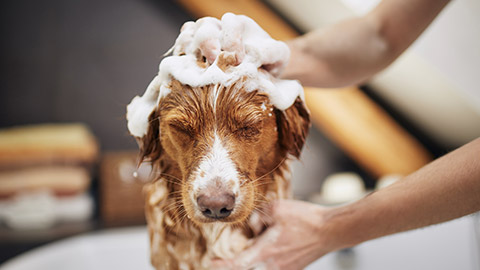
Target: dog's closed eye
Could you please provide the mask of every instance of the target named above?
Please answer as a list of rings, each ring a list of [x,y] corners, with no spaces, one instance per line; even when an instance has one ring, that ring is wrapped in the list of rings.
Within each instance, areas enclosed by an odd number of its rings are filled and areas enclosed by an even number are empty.
[[[177,142],[177,144],[181,146],[183,149],[183,147],[187,147],[192,141],[196,141],[194,139],[196,134],[195,130],[190,126],[183,123],[179,121],[169,122],[168,126],[170,130],[170,134],[172,135],[172,139]]]
[[[169,124],[169,127],[173,129],[173,130],[188,136],[191,137],[195,136],[194,135],[194,131],[190,126],[183,124],[179,122],[173,122]]]
[[[254,139],[258,137],[259,134],[260,136],[261,130],[259,129],[259,125],[258,124],[254,126],[250,125],[241,126],[234,131],[234,132],[240,139],[244,139],[249,140]]]
[[[264,113],[256,109],[256,107],[248,108],[250,107],[246,107],[236,110],[232,117],[230,128],[234,135],[243,140],[253,140],[257,139],[261,134],[263,130],[264,122]]]

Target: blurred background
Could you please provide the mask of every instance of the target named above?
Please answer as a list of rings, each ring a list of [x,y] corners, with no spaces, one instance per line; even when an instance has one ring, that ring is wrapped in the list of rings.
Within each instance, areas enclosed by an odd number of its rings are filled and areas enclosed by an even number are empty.
[[[172,46],[182,24],[192,18],[178,4],[168,1],[55,1],[1,1],[0,6],[0,34],[2,38],[0,53],[0,125],[2,129],[0,137],[3,164],[0,164],[0,229],[0,261],[33,247],[67,236],[112,225],[142,224],[143,220],[141,193],[141,183],[136,184],[132,176],[136,163],[137,142],[128,134],[125,117],[126,106],[135,95],[141,95],[157,71],[162,55]],[[107,204],[112,205],[118,203],[118,207],[107,213],[111,218],[104,224],[100,210],[100,200],[108,200]],[[102,196],[100,183],[112,186],[111,194]],[[135,199],[122,198],[122,182]],[[65,211],[57,209],[50,211],[57,203],[70,204]],[[43,218],[34,214],[43,210]]]
[[[125,107],[135,95],[141,95],[156,73],[163,54],[172,46],[183,22],[207,15],[218,16],[228,11],[250,15],[275,38],[288,39],[316,28],[327,26],[343,19],[364,14],[374,7],[378,1],[339,0],[331,1],[286,0],[244,1],[145,0],[63,1],[4,0],[0,2],[0,185],[0,263],[20,253],[65,237],[101,229],[144,224],[141,189],[149,174],[148,166],[139,167],[139,177],[133,178],[137,160],[137,144],[126,130]],[[456,0],[447,7],[414,45],[389,68],[360,87],[332,90],[307,89],[307,97],[314,124],[301,161],[294,164],[294,193],[297,198],[328,204],[343,203],[359,197],[376,188],[378,183],[389,183],[480,135],[480,92],[477,80],[480,69],[480,3],[474,0]],[[348,191],[338,195],[338,188]]]

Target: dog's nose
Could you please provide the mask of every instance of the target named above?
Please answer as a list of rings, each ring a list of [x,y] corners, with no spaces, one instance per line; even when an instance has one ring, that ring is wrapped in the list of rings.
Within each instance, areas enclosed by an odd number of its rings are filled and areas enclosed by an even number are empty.
[[[214,219],[222,219],[228,217],[231,213],[234,207],[235,203],[235,197],[233,194],[226,192],[219,193],[210,195],[204,194],[197,197],[197,203],[203,215],[206,217]]]

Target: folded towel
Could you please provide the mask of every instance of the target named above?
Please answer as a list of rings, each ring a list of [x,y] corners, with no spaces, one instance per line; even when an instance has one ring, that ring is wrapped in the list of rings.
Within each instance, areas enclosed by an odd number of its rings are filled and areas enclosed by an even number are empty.
[[[88,220],[92,216],[94,208],[94,203],[92,197],[85,193],[72,196],[57,197],[48,190],[36,190],[38,191],[18,194],[14,197],[0,201],[0,220],[10,228],[19,230],[36,229],[45,229],[51,227],[60,222],[75,222]]]
[[[98,153],[98,146],[95,138],[84,124],[43,124],[41,125],[36,125],[8,128],[0,130],[0,169],[10,169],[32,165],[57,164],[90,164],[96,160]]]
[[[69,195],[78,194],[86,191],[90,183],[90,176],[88,171],[86,168],[77,166],[61,166],[56,165],[52,166],[31,167],[7,171],[0,171],[0,198],[9,197],[22,192],[26,192],[44,189],[49,189],[54,195]]]

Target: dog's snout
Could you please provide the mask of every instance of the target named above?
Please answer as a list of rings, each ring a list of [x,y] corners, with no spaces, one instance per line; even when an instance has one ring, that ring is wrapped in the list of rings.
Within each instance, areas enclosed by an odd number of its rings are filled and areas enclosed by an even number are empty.
[[[222,219],[228,217],[231,213],[234,207],[235,203],[235,197],[232,193],[224,192],[218,192],[211,194],[202,194],[197,198],[197,202],[199,209],[205,217],[216,219]]]

